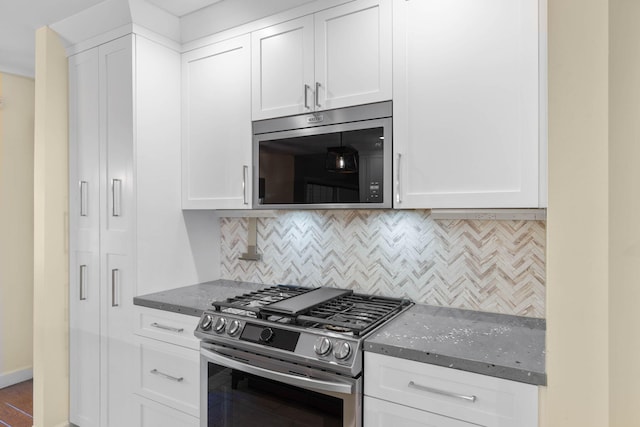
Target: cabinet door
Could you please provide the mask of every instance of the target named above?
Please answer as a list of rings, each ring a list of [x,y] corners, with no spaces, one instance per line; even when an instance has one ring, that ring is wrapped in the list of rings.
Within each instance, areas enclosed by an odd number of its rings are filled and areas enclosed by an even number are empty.
[[[266,28],[262,30],[252,33],[251,45],[252,53],[252,114],[253,120],[258,120],[275,117],[298,114],[312,111],[314,102],[314,46],[313,15],[304,17]]]
[[[201,424],[199,418],[191,416],[179,411],[140,396],[136,395],[134,401],[136,408],[136,416],[130,421],[128,425],[143,427],[199,427]]]
[[[478,427],[478,424],[473,424],[447,417],[409,407],[403,405],[365,396],[363,413],[364,423],[367,427],[386,427],[390,426],[397,427]]]
[[[104,381],[103,394],[103,401],[106,419],[103,425],[112,427],[129,425],[134,409],[132,402],[136,373],[134,359],[136,355],[134,337],[132,333],[133,313],[132,303],[134,295],[133,288],[135,274],[130,255],[111,252],[103,255],[102,281],[105,286],[105,296],[102,309],[103,315],[103,356],[101,368]]]
[[[126,36],[99,47],[100,63],[101,117],[100,121],[102,200],[100,247],[101,265],[101,281],[103,293],[101,316],[102,348],[101,366],[102,382],[103,426],[126,426],[133,415],[134,408],[131,402],[133,391],[132,379],[134,374],[131,361],[134,354],[132,327],[133,318],[132,301],[135,291],[135,275],[133,267],[133,249],[135,218],[133,167],[133,75],[134,36]]]
[[[142,337],[138,337],[137,342],[136,362],[139,363],[136,385],[137,394],[151,399],[196,417],[200,416],[200,355],[199,350],[188,349],[181,346]]]
[[[396,181],[396,208],[489,208],[538,206],[539,127],[539,13],[537,0],[423,0],[394,2],[394,141]]]
[[[316,93],[314,100],[316,111],[388,100],[392,99],[392,0],[363,0],[328,9],[315,14],[315,80],[313,89]]]
[[[469,372],[373,353],[365,352],[365,374],[364,395],[414,408],[429,414],[437,414],[444,417],[454,418],[475,425],[490,427],[515,426],[522,427],[538,427],[538,390],[537,386]]]
[[[101,104],[100,131],[102,167],[104,172],[102,176],[103,210],[101,219],[103,247],[112,248],[114,244],[123,252],[122,245],[130,243],[135,217],[133,191],[133,47],[133,36],[121,38],[100,47],[100,78]]]
[[[99,426],[100,408],[100,371],[99,367],[100,343],[100,322],[99,313],[101,293],[99,282],[99,224],[100,208],[99,185],[99,81],[98,77],[99,63],[98,49],[92,49],[69,58],[69,109],[70,113],[69,132],[69,188],[70,256],[69,293],[70,401],[69,416],[72,423],[84,426]]]
[[[250,59],[249,48],[250,40],[248,35],[183,54],[183,101],[182,178],[183,186],[182,205],[184,209],[246,209],[250,207],[251,191],[251,154]]]

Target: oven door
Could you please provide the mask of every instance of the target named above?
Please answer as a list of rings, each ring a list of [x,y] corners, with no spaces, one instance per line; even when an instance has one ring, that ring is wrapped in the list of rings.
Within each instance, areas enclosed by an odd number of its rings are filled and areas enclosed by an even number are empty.
[[[274,427],[362,427],[362,378],[351,378],[234,349],[203,342],[201,346],[201,427],[245,427],[249,426]]]

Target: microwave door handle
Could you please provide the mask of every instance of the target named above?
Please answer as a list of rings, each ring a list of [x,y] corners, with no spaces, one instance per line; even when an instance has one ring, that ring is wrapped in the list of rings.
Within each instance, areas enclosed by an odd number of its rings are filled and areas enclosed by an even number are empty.
[[[231,359],[214,351],[201,348],[201,355],[210,361],[228,368],[235,369],[276,381],[303,388],[321,391],[341,393],[342,394],[351,394],[353,390],[353,385],[346,383],[326,381],[278,372],[251,365]]]

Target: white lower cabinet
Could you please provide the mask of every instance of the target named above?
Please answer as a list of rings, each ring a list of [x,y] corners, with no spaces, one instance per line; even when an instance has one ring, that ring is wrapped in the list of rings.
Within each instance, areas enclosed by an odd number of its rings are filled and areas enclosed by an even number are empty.
[[[364,427],[388,426],[401,427],[457,427],[468,426],[501,427],[538,427],[538,390],[536,386],[473,373],[366,352],[365,356],[364,411]]]
[[[396,427],[471,427],[476,425],[440,415],[375,398],[365,396],[364,401],[364,425],[367,427],[387,427],[391,426]]]
[[[193,416],[199,416],[199,354],[193,350],[172,344],[140,337],[138,344],[138,354],[140,366],[137,382],[137,392],[141,395],[187,413]]]
[[[135,400],[136,404],[136,421],[135,425],[141,427],[200,427],[199,418],[191,416],[179,411],[170,408],[140,396],[136,396]]]
[[[137,375],[135,389],[137,396],[144,399],[139,407],[140,426],[189,425],[198,425],[200,413],[200,364],[199,341],[193,334],[198,321],[197,317],[146,308],[138,307],[136,315],[137,323],[135,333],[137,335],[136,354]],[[172,424],[167,420],[157,424],[152,423],[158,415],[165,412],[172,414],[169,419],[189,417],[186,424]]]

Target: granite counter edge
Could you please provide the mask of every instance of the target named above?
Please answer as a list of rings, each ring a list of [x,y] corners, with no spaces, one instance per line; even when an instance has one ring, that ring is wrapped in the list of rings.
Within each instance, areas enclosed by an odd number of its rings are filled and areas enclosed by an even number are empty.
[[[536,372],[465,359],[429,352],[424,352],[397,346],[368,342],[365,339],[364,350],[366,351],[419,362],[490,376],[529,384],[539,386],[546,386],[547,382],[547,378],[545,373]]]
[[[202,316],[203,310],[192,307],[175,304],[171,304],[164,302],[162,302],[146,299],[139,297],[134,297],[134,305],[139,306],[171,312],[193,316],[198,317]]]

